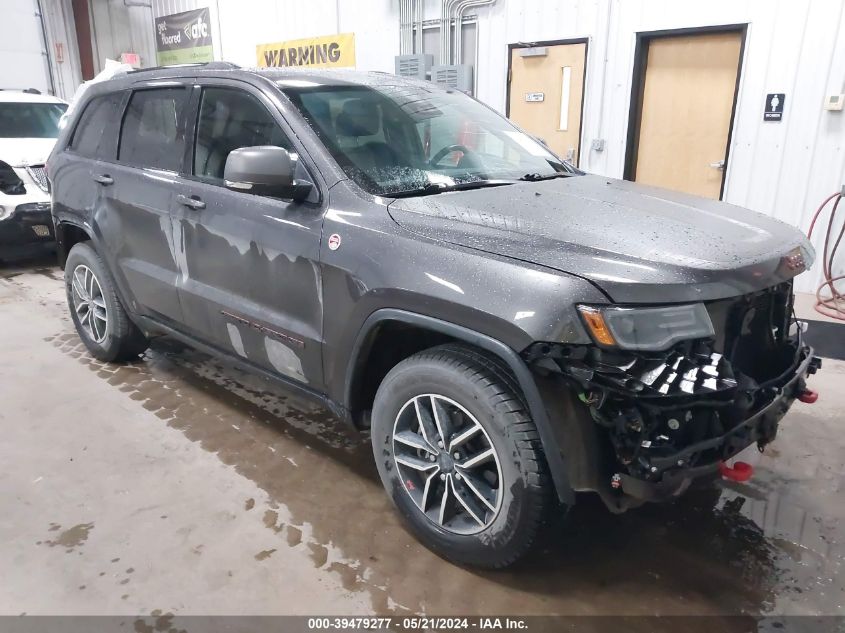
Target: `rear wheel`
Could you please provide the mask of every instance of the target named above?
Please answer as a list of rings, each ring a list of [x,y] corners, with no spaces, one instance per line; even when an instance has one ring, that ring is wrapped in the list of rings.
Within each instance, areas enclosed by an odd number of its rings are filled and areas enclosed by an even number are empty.
[[[513,379],[495,361],[468,347],[449,345],[421,352],[397,364],[384,379],[375,398],[371,429],[374,454],[381,479],[397,508],[423,543],[438,554],[453,561],[482,567],[501,568],[514,562],[527,552],[544,524],[551,501],[551,486],[538,435]]]
[[[65,279],[67,299],[73,322],[80,337],[94,358],[105,361],[115,361],[133,359],[148,348],[148,341],[141,331],[131,322],[117,297],[113,280],[100,257],[88,243],[78,243],[70,250],[65,267]]]

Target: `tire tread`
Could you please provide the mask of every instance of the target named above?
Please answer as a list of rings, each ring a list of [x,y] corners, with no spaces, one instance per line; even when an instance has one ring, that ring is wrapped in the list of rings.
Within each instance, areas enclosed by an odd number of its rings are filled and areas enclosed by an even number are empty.
[[[532,419],[525,399],[514,376],[501,360],[475,348],[465,345],[452,343],[431,348],[417,353],[399,363],[394,369],[400,371],[405,367],[421,363],[437,363],[445,365],[461,373],[484,393],[497,413],[510,419],[506,432],[515,445],[524,474],[524,484],[528,517],[507,556],[483,566],[496,569],[507,567],[521,558],[535,543],[542,533],[553,504],[551,482],[539,434]]]

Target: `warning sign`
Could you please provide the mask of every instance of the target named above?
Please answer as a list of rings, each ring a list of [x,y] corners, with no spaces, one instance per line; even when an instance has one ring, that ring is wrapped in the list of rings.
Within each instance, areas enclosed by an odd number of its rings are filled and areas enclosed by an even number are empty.
[[[258,67],[301,67],[305,66],[318,68],[333,67],[355,67],[355,39],[354,32],[334,35],[258,45],[256,48]]]

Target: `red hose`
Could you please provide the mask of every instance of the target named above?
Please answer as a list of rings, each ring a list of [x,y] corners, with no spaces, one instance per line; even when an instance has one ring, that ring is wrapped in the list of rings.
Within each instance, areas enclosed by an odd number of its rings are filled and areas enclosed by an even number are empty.
[[[845,275],[833,276],[833,265],[836,254],[845,233],[845,222],[837,237],[831,249],[830,240],[839,204],[843,197],[842,193],[836,193],[829,196],[819,207],[815,213],[811,222],[808,235],[811,239],[817,219],[830,201],[835,199],[831,212],[825,236],[822,260],[823,282],[816,291],[816,303],[814,307],[817,312],[827,317],[845,321],[845,295],[836,288],[836,282],[845,279]],[[822,294],[826,289],[830,296]]]

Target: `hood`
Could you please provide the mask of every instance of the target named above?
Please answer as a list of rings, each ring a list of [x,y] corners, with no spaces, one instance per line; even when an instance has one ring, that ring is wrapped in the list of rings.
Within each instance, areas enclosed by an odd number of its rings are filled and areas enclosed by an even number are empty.
[[[0,160],[14,167],[22,167],[34,165],[41,165],[45,163],[56,141],[54,138],[0,138]]]
[[[811,265],[812,247],[800,231],[762,214],[722,202],[591,175],[394,200],[389,206],[389,213],[400,226],[426,237],[545,266],[587,279],[618,303],[676,302],[718,299],[755,291],[790,279]]]

